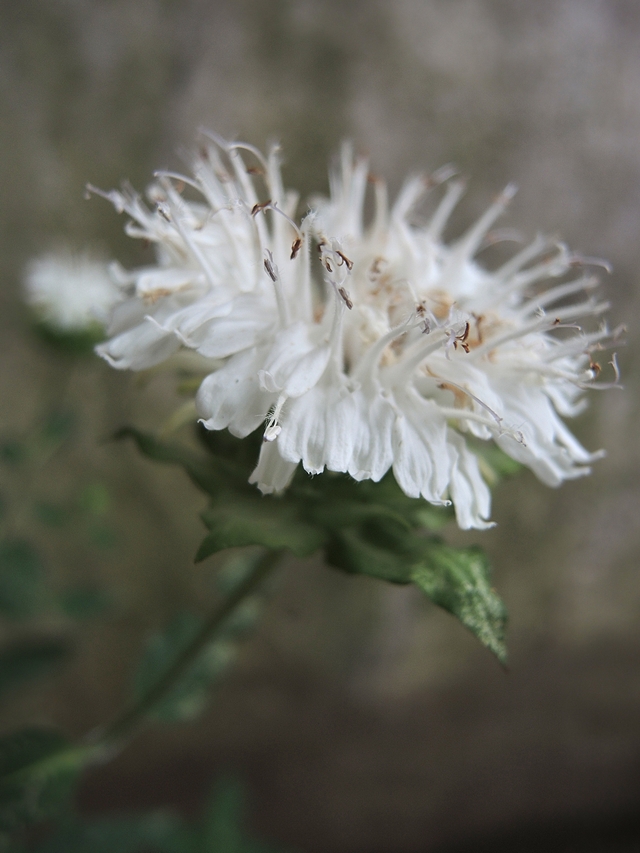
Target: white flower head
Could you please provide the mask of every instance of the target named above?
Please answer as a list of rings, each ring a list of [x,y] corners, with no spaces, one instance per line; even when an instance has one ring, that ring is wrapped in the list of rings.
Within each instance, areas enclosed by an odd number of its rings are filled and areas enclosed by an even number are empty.
[[[43,323],[55,330],[65,333],[84,332],[98,325],[105,325],[119,296],[118,289],[110,277],[107,265],[97,260],[87,253],[75,253],[67,249],[49,253],[33,260],[26,267],[23,283],[26,301],[32,306]]]
[[[119,212],[127,212],[132,219],[125,228],[128,234],[153,244],[156,252],[156,264],[129,272],[117,267],[116,273],[125,298],[113,315],[109,332],[111,338],[97,351],[116,368],[146,369],[163,361],[182,346],[194,349],[208,359],[224,359],[253,345],[275,331],[286,316],[288,303],[295,295],[296,257],[302,242],[301,234],[290,218],[297,204],[297,195],[284,191],[281,183],[278,149],[274,147],[267,158],[251,146],[228,142],[207,133],[198,154],[192,158],[193,177],[160,171],[148,191],[149,205],[127,184],[119,191],[104,192],[88,188],[110,200]],[[247,166],[241,153],[248,153],[258,166]],[[271,280],[280,266],[284,275],[276,275],[276,289]],[[191,200],[185,197],[188,192],[196,197]]]
[[[328,470],[378,482],[391,468],[405,494],[437,504],[454,503],[460,527],[489,527],[490,496],[470,440],[491,440],[550,485],[585,474],[598,455],[585,451],[561,420],[582,410],[584,390],[593,386],[601,367],[593,355],[613,337],[604,325],[584,332],[578,321],[598,316],[608,307],[591,296],[596,281],[583,271],[592,262],[576,257],[563,245],[540,236],[497,270],[487,270],[474,258],[492,237],[490,230],[516,190],[510,185],[469,230],[453,243],[444,242],[442,232],[465,187],[448,166],[431,177],[410,179],[390,209],[384,182],[373,179],[374,214],[365,224],[365,197],[370,180],[367,160],[355,158],[347,145],[331,178],[331,198],[318,200],[299,226],[293,222],[295,197],[283,193],[275,152],[263,164],[265,196],[259,197],[238,147],[217,139],[195,163],[193,182],[206,202],[185,202],[175,186],[178,176],[163,176],[156,190],[156,211],[151,213],[133,193],[109,193],[108,197],[136,219],[129,232],[153,240],[158,247],[158,265],[127,275],[131,296],[116,313],[113,337],[100,352],[116,366],[144,367],[161,360],[182,345],[219,360],[198,391],[197,406],[205,427],[244,437],[265,423],[263,448],[251,479],[265,494],[285,489],[299,464],[312,475]],[[447,186],[433,215],[422,225],[414,213],[423,194],[443,183]]]

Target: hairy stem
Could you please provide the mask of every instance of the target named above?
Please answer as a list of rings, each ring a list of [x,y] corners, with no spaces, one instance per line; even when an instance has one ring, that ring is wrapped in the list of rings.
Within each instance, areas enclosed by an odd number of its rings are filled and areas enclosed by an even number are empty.
[[[275,567],[282,555],[282,550],[269,550],[241,582],[209,617],[195,637],[170,667],[142,697],[123,711],[100,735],[95,746],[108,749],[118,745],[120,741],[131,735],[157,703],[164,698],[193,663],[238,606],[262,581]]]

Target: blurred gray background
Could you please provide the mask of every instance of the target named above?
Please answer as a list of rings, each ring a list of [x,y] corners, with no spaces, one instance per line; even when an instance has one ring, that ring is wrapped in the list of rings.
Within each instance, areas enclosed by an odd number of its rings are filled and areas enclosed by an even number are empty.
[[[416,591],[341,576],[314,563],[288,564],[274,583],[263,622],[202,720],[192,726],[150,729],[115,762],[87,777],[82,805],[90,811],[169,804],[192,811],[216,771],[233,766],[249,781],[259,831],[311,851],[346,851],[638,849],[640,830],[634,822],[640,791],[640,645],[638,372],[632,356],[638,336],[638,264],[640,249],[640,7],[635,0],[162,0],[4,0],[0,5],[0,212],[1,326],[0,397],[4,432],[27,431],[60,388],[81,414],[76,441],[39,473],[34,487],[51,495],[97,479],[108,487],[116,545],[96,554],[71,535],[41,542],[54,578],[90,578],[113,591],[115,612],[75,631],[76,657],[58,676],[18,694],[0,709],[3,729],[19,721],[56,722],[78,735],[105,721],[121,703],[145,635],[164,624],[177,607],[202,607],[210,577],[190,562],[202,532],[196,514],[204,502],[177,469],[156,469],[127,446],[103,442],[123,422],[156,428],[175,404],[170,384],[158,379],[143,386],[95,361],[58,363],[30,331],[18,288],[26,260],[62,241],[135,265],[149,256],[122,233],[123,220],[101,199],[82,200],[85,181],[109,189],[125,177],[142,190],[157,167],[183,168],[179,151],[192,145],[200,125],[262,145],[275,138],[283,143],[285,183],[303,192],[326,191],[326,163],[343,138],[352,138],[395,192],[406,174],[454,162],[473,180],[455,221],[461,228],[510,180],[521,188],[504,223],[532,236],[537,230],[560,235],[577,251],[610,259],[615,269],[602,288],[612,303],[611,321],[628,325],[628,346],[618,353],[626,389],[592,396],[591,410],[574,427],[587,446],[609,451],[590,478],[548,491],[527,473],[498,487],[494,502],[495,531],[470,535],[449,532],[453,541],[482,543],[492,557],[497,586],[510,608],[510,671],[506,674],[453,619],[424,602]]]

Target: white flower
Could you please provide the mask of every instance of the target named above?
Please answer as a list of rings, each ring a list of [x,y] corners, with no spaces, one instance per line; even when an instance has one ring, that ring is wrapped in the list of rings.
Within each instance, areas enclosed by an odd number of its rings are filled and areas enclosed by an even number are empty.
[[[141,368],[160,362],[183,344],[216,361],[197,394],[197,407],[206,427],[244,437],[266,422],[263,446],[251,479],[265,494],[285,489],[299,463],[312,475],[327,469],[376,482],[391,468],[405,494],[437,504],[454,503],[460,527],[489,527],[490,492],[482,477],[472,441],[491,439],[550,485],[587,473],[594,458],[571,434],[561,418],[577,414],[583,407],[583,390],[592,387],[601,367],[591,357],[611,336],[605,326],[584,332],[576,321],[599,315],[608,307],[589,296],[596,280],[580,272],[574,280],[567,274],[592,262],[571,254],[564,245],[539,237],[496,271],[486,270],[474,259],[515,190],[509,186],[470,230],[455,242],[445,244],[441,233],[464,188],[451,169],[441,170],[430,179],[412,178],[389,210],[384,183],[373,180],[374,210],[370,224],[365,225],[365,197],[369,180],[368,164],[344,148],[340,167],[331,176],[331,199],[320,199],[298,227],[293,221],[295,197],[283,194],[275,152],[262,164],[266,196],[260,199],[236,146],[217,140],[194,163],[195,180],[164,174],[151,191],[157,210],[149,211],[131,191],[107,196],[135,218],[128,232],[156,243],[159,264],[121,277],[131,296],[114,314],[114,336],[100,351],[114,366]],[[426,191],[446,181],[448,186],[433,216],[419,225],[414,209]],[[206,204],[183,200],[176,182],[188,183],[204,196]]]
[[[151,210],[129,185],[107,193],[88,187],[111,201],[119,212],[126,212],[133,219],[126,227],[127,234],[145,240],[154,245],[157,261],[154,265],[128,272],[116,267],[115,273],[126,298],[113,315],[109,331],[110,339],[97,350],[116,368],[146,369],[166,359],[184,345],[211,359],[224,359],[257,343],[276,331],[279,317],[286,317],[288,301],[294,298],[297,269],[295,258],[300,245],[297,231],[288,220],[297,203],[297,196],[282,189],[277,148],[272,150],[267,160],[252,146],[230,143],[213,136],[207,139],[193,162],[193,179],[162,171],[148,191]],[[284,270],[275,289],[265,270],[280,267]],[[247,168],[239,149],[249,150],[259,165]],[[184,191],[196,190],[196,201],[183,198]],[[260,199],[256,185],[263,185],[268,197]],[[262,214],[271,210],[271,222]]]
[[[261,413],[270,410],[260,459],[251,479],[265,493],[285,488],[299,462],[311,475],[327,470],[349,473],[353,478],[378,480],[391,468],[404,493],[438,504],[453,501],[461,528],[489,526],[490,495],[466,436],[495,440],[507,454],[527,465],[549,486],[589,472],[589,464],[601,454],[590,454],[576,441],[560,418],[582,410],[582,390],[591,386],[600,368],[589,355],[611,336],[604,327],[586,334],[575,321],[600,314],[608,307],[589,297],[567,304],[567,298],[592,289],[596,281],[582,274],[568,282],[562,277],[583,263],[563,246],[540,237],[497,271],[488,272],[473,259],[515,190],[509,186],[473,227],[455,243],[445,244],[440,235],[464,185],[451,181],[437,210],[424,226],[412,224],[411,213],[430,184],[419,178],[408,182],[390,211],[383,183],[374,182],[375,209],[371,225],[364,226],[364,204],[369,166],[345,149],[340,170],[332,176],[331,200],[318,200],[315,212],[302,224],[316,238],[323,285],[312,316],[302,316],[279,329],[273,342],[238,355],[203,382],[197,400],[207,428],[228,427],[242,436]],[[544,291],[539,284],[551,278],[563,281]],[[449,171],[439,172],[430,185],[452,177]]]
[[[75,254],[69,250],[61,250],[32,260],[27,266],[24,276],[25,298],[45,324],[58,331],[66,333],[87,331],[98,324],[104,325],[119,297],[118,290],[110,278],[106,264],[96,260],[86,253]]]

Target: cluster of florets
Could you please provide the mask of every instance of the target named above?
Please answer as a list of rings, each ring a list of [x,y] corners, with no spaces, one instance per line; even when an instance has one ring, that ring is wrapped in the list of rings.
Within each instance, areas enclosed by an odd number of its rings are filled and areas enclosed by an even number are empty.
[[[50,330],[63,335],[81,333],[103,326],[108,322],[112,310],[120,297],[119,291],[109,274],[107,264],[87,253],[77,253],[65,246],[30,261],[25,271],[24,288],[26,301],[34,310],[39,321]]]
[[[593,357],[613,336],[604,325],[584,332],[577,321],[600,315],[608,307],[590,295],[597,281],[583,272],[585,264],[563,245],[540,236],[496,270],[486,270],[474,259],[514,192],[509,186],[470,229],[454,242],[443,242],[443,229],[464,188],[451,169],[408,181],[391,208],[383,181],[369,178],[368,164],[345,147],[331,179],[330,199],[317,199],[301,223],[294,220],[298,196],[283,189],[277,148],[265,158],[256,149],[211,136],[194,159],[192,177],[162,172],[149,192],[149,206],[129,187],[102,194],[131,217],[127,232],[156,246],[156,264],[129,272],[114,270],[123,297],[112,313],[108,339],[97,351],[115,367],[139,370],[157,365],[184,347],[200,354],[209,367],[195,400],[201,420],[209,430],[226,429],[241,438],[262,427],[265,440],[251,480],[265,493],[285,490],[299,464],[312,475],[328,470],[377,481],[391,468],[405,494],[439,504],[453,502],[461,528],[489,526],[490,498],[473,442],[493,439],[506,454],[528,466],[549,486],[586,473],[594,458],[571,434],[562,419],[582,411],[584,390],[593,386],[601,367]],[[442,184],[446,187],[436,210],[424,225],[415,220],[416,205],[428,190]],[[373,187],[374,213],[365,224],[364,206],[368,183]]]

